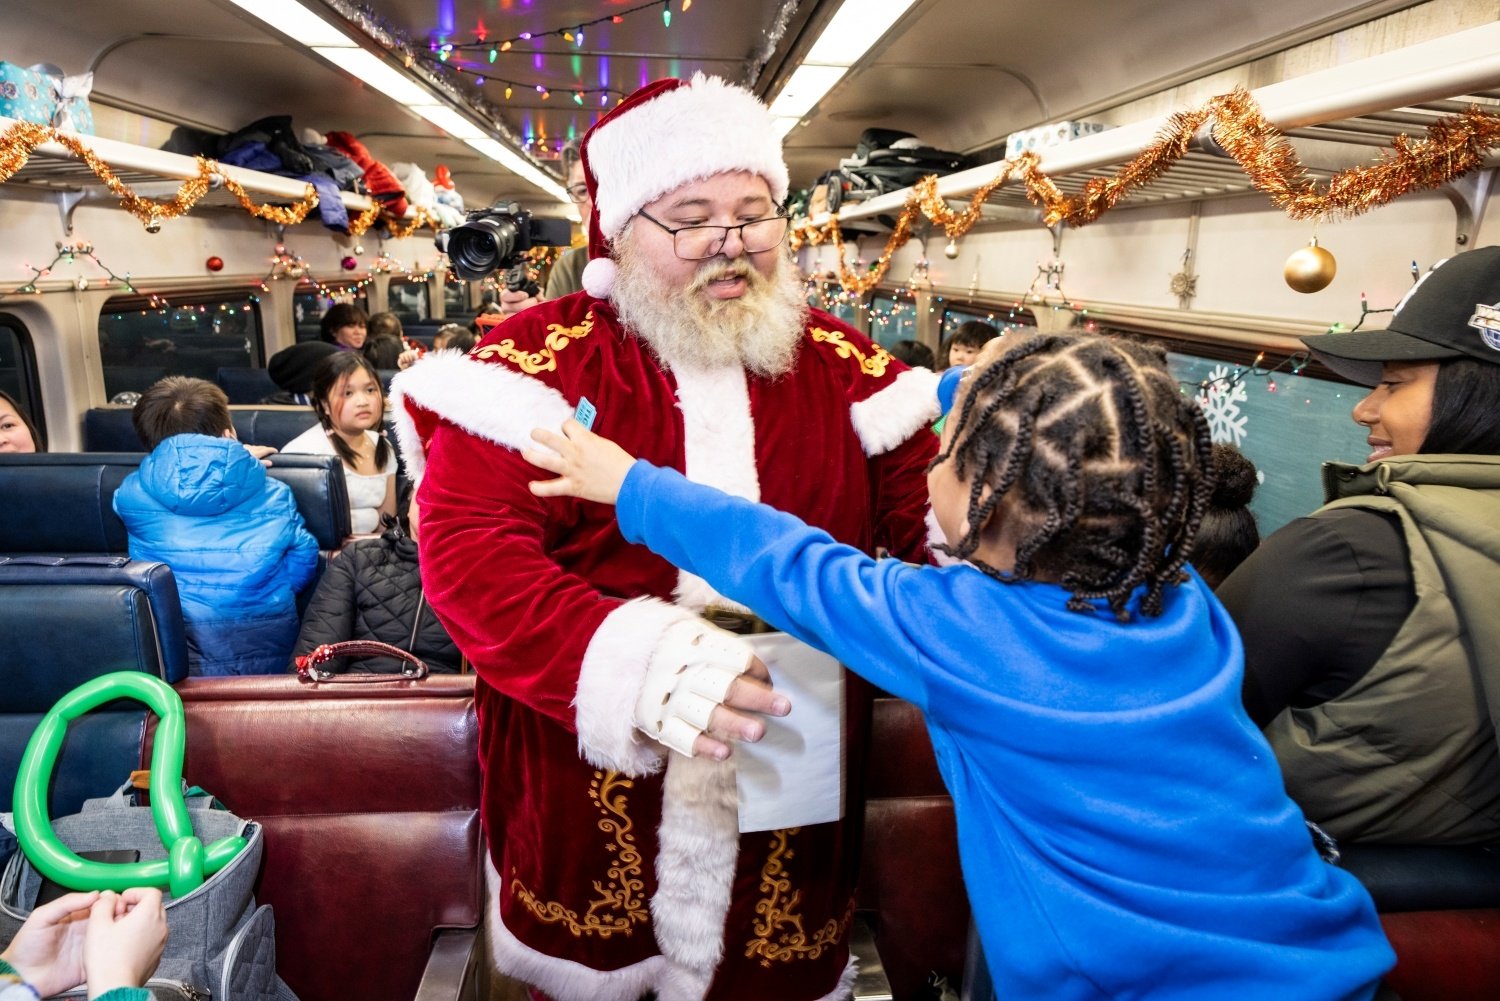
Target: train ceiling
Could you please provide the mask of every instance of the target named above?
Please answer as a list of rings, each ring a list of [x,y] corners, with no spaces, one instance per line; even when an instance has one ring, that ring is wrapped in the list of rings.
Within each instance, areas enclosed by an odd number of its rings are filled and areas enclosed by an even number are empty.
[[[933,146],[996,156],[1008,133],[1050,121],[1083,117],[1411,5],[1410,0],[1223,0],[1212,5],[1191,0],[920,0],[786,139],[794,187],[805,185],[849,153],[865,127],[905,128]],[[838,7],[838,0],[438,0],[303,0],[351,29],[404,38],[410,50],[496,110],[509,137],[560,178],[557,145],[584,130],[620,96],[652,78],[704,71],[749,84],[762,96],[773,97]],[[157,146],[173,124],[227,132],[267,115],[290,114],[298,127],[352,132],[386,162],[447,163],[470,203],[515,199],[536,208],[560,209],[551,198],[309,51],[293,44],[225,0],[6,0],[0,58],[17,64],[52,63],[71,73],[93,70],[95,104],[115,111],[110,137]]]

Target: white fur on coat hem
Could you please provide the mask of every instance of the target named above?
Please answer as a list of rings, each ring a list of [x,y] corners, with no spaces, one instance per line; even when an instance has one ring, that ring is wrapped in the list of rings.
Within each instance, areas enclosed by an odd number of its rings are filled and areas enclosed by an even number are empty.
[[[555,388],[500,364],[474,360],[458,350],[445,350],[429,354],[392,380],[391,395],[398,444],[409,476],[419,480],[426,466],[423,445],[407,407],[408,403],[431,412],[474,435],[516,451],[532,446],[531,431],[538,426],[555,430],[573,415],[574,409]]]
[[[920,429],[930,426],[939,417],[939,406],[937,394],[938,376],[926,368],[913,368],[901,373],[889,386],[850,406],[851,422],[868,458],[884,454],[904,442]]]
[[[701,1001],[709,984],[700,976],[673,966],[664,955],[656,955],[631,966],[612,971],[597,971],[576,962],[546,955],[522,943],[504,926],[500,916],[499,902],[503,889],[492,861],[486,851],[484,864],[487,893],[486,931],[493,961],[500,972],[536,987],[556,1001],[637,1001],[647,990],[655,990],[659,1001]],[[851,996],[858,967],[852,953],[835,989],[818,1001],[845,1001]]]
[[[500,972],[536,987],[556,1001],[639,1001],[640,997],[663,979],[667,962],[663,956],[654,956],[634,965],[611,971],[595,970],[576,962],[546,955],[520,942],[502,923],[499,902],[504,891],[492,861],[486,852],[485,873],[489,899],[486,927],[493,959]]]
[[[677,622],[696,620],[692,613],[654,598],[641,598],[623,604],[609,614],[594,633],[584,654],[573,706],[580,753],[591,765],[636,777],[654,773],[661,769],[665,748],[639,733],[633,722],[635,704],[656,647],[664,632]]]

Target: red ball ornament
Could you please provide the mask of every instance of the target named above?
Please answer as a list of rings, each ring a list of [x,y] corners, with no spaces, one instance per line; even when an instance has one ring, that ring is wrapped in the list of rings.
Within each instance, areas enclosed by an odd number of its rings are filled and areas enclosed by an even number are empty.
[[[224,262],[222,258],[218,256],[210,256],[205,263],[207,269],[212,272],[218,272],[222,270],[224,266]]]
[[[358,266],[358,261],[356,257],[352,256],[344,256],[341,261],[342,268],[347,271],[354,271]]]

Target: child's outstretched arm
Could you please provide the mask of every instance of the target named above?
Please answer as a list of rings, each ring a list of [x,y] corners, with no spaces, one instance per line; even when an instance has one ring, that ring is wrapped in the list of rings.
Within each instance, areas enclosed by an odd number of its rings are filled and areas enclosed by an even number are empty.
[[[719,592],[750,607],[774,625],[839,658],[844,664],[889,691],[924,707],[927,700],[916,649],[901,623],[920,611],[903,608],[900,592],[923,571],[895,560],[878,561],[789,515],[687,480],[678,473],[637,461],[614,443],[569,420],[560,434],[539,428],[531,436],[546,448],[523,451],[526,461],[560,476],[529,485],[537,496],[574,496],[603,503],[619,503],[618,524],[627,541],[642,543],[677,566],[704,578]]]

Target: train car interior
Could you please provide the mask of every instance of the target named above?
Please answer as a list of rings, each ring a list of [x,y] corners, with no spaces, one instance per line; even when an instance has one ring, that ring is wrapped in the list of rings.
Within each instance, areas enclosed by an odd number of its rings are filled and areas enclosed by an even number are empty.
[[[81,684],[123,670],[169,682],[186,705],[186,779],[263,826],[267,848],[256,896],[276,910],[276,969],[301,1001],[520,998],[488,956],[475,675],[379,675],[312,683],[294,676],[190,678],[181,602],[170,565],[133,559],[115,495],[147,455],[131,416],[139,395],[168,375],[195,377],[224,389],[239,441],[276,450],[319,425],[313,408],[272,377],[274,355],[319,339],[336,304],[396,316],[410,351],[425,351],[447,323],[467,327],[509,287],[545,279],[564,247],[546,245],[536,220],[566,221],[574,247],[587,243],[563,150],[637,88],[662,77],[723,76],[770,104],[790,174],[788,249],[803,275],[807,300],[890,350],[914,341],[945,367],[951,336],[974,320],[1010,334],[1088,332],[1163,345],[1181,392],[1201,406],[1214,440],[1234,445],[1260,469],[1254,511],[1262,538],[1323,504],[1322,462],[1365,462],[1364,432],[1348,415],[1365,390],[1312,359],[1299,337],[1379,326],[1425,272],[1443,259],[1500,242],[1500,221],[1485,212],[1500,169],[1500,4],[1493,0],[1227,0],[1223,3],[971,0],[142,0],[7,0],[0,25],[0,387],[32,420],[36,447],[0,459],[0,789],[14,788],[28,742],[53,703]],[[959,860],[955,817],[919,709],[888,696],[875,699],[862,791],[863,850],[854,935],[859,999],[1005,999],[978,950]],[[1500,868],[1490,847],[1346,846],[1341,863],[1366,882],[1399,961],[1385,983],[1403,1001],[1476,1001],[1500,996]],[[73,723],[49,794],[52,816],[71,814],[151,765],[160,724],[143,706],[118,701]],[[346,478],[338,456],[274,454],[266,461],[317,542],[318,572],[297,597],[302,608],[353,535]],[[473,213],[514,224],[490,275],[465,281],[437,243]]]

